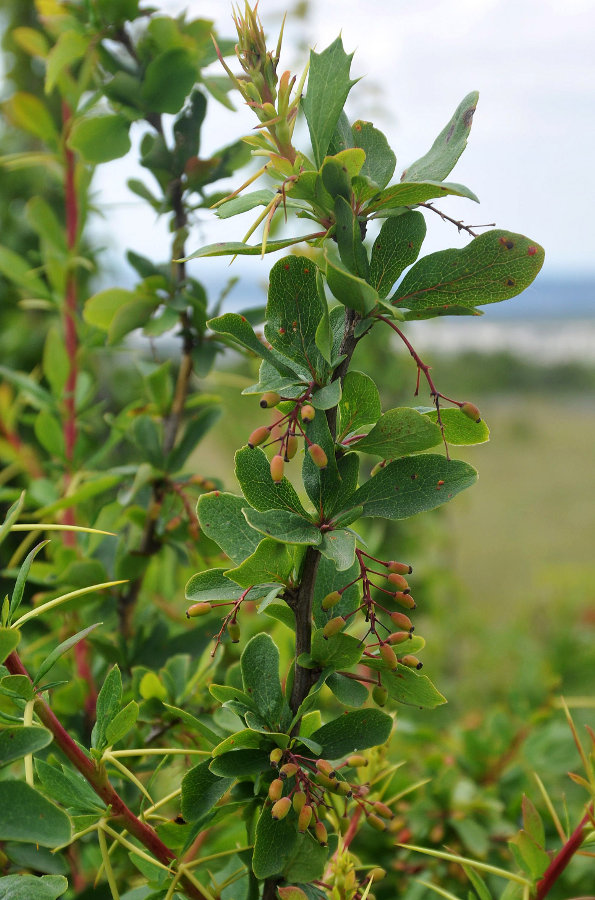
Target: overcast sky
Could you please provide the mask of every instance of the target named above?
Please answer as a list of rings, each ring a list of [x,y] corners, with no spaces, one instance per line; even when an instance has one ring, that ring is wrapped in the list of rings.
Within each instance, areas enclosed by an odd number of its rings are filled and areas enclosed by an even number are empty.
[[[501,227],[527,234],[546,247],[546,270],[551,274],[595,272],[594,178],[593,151],[595,144],[595,0],[366,0],[320,0],[306,4],[306,19],[288,18],[282,67],[300,68],[305,58],[304,39],[322,51],[341,31],[346,51],[356,50],[351,74],[364,77],[352,91],[347,110],[351,119],[366,118],[386,133],[398,157],[396,179],[410,162],[425,153],[462,98],[471,90],[480,90],[480,99],[467,149],[449,179],[468,185],[481,199],[481,206],[453,197],[441,203],[446,212],[471,224],[495,222]],[[126,191],[125,179],[133,174],[134,165],[125,159],[100,168],[95,184],[102,204],[110,204],[108,227],[102,229],[119,247],[132,246],[140,252],[166,259],[167,235],[152,219],[148,208]],[[201,156],[248,131],[254,123],[247,110],[235,117],[213,102]],[[233,36],[230,6],[225,0],[164,0],[153,4],[169,14],[186,8],[192,17],[212,18],[221,36]],[[188,241],[190,250],[210,241],[240,239],[246,227],[245,220],[212,221],[209,213]],[[426,252],[464,243],[453,227],[433,219],[425,247]],[[278,0],[260,0],[259,8],[272,42],[276,40],[283,10],[297,4]]]

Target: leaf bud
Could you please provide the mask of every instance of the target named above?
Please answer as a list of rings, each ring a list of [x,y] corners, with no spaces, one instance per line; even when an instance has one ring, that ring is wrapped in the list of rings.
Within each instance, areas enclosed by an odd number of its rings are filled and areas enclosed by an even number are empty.
[[[327,845],[328,836],[327,831],[323,823],[319,821],[320,822],[316,822],[314,829],[316,838],[323,847]]]
[[[459,407],[462,413],[473,421],[477,423],[481,422],[481,415],[479,410],[477,406],[470,402],[466,401]]]
[[[194,604],[187,609],[186,614],[187,618],[191,618],[198,617],[208,614],[212,609],[212,604],[208,601],[202,601]]]
[[[397,667],[397,658],[395,653],[393,649],[388,644],[384,644],[380,646],[380,655],[387,664],[391,670],[395,670]]]
[[[283,796],[284,784],[282,778],[275,778],[271,783],[269,787],[268,795],[270,800],[274,802],[278,801]]]
[[[393,612],[389,615],[394,624],[398,626],[403,629],[413,632],[414,631],[414,627],[411,621],[408,616],[403,613],[397,612]]]
[[[416,604],[413,598],[409,592],[396,591],[393,596],[398,603],[405,608],[410,609],[416,609]]]
[[[398,588],[402,592],[409,592],[410,590],[409,585],[406,579],[401,575],[392,571],[387,577],[390,584]]]
[[[260,400],[260,406],[264,409],[272,407],[277,406],[281,399],[280,395],[276,392],[272,391],[268,391],[263,394]]]
[[[346,762],[349,767],[366,767],[369,763],[368,759],[363,756],[359,754],[354,754],[347,758]]]
[[[387,688],[382,685],[375,685],[372,692],[372,699],[378,706],[383,707],[385,706],[388,698],[388,692]]]
[[[366,874],[366,880],[370,880],[374,883],[379,881],[385,878],[387,873],[383,868],[379,867],[375,867]]]
[[[345,624],[346,619],[342,616],[339,616],[329,620],[326,624],[323,629],[323,636],[327,639],[341,631],[341,630]]]
[[[336,605],[341,599],[341,594],[337,589],[325,596],[321,602],[321,606],[323,610],[327,611]]]
[[[309,404],[304,404],[301,408],[300,412],[302,420],[305,424],[307,424],[313,421],[315,417],[315,411],[314,407]]]
[[[407,631],[398,631],[400,632],[395,632],[389,635],[386,639],[387,642],[392,645],[399,644],[411,639],[412,637],[411,632]]]
[[[271,459],[270,466],[270,472],[272,480],[276,483],[280,483],[283,479],[284,461],[283,457],[280,455],[276,455]]]
[[[297,435],[289,435],[286,442],[285,453],[285,460],[289,461],[296,455],[299,445],[299,441]]]
[[[304,805],[300,811],[298,817],[298,832],[302,833],[306,832],[310,824],[312,819],[313,811],[312,806],[308,805]]]
[[[289,797],[281,797],[273,806],[271,812],[272,818],[275,820],[281,820],[285,818],[291,809],[292,803]]]
[[[412,567],[408,564],[403,563],[395,561],[390,561],[388,564],[388,572],[393,573],[404,575],[413,573]]]
[[[271,751],[269,756],[271,765],[277,767],[283,756],[283,751],[281,748],[277,747]]]
[[[419,670],[423,667],[423,663],[414,655],[406,655],[399,660],[402,664]]]
[[[336,774],[333,767],[330,762],[324,759],[318,759],[315,764],[318,771],[326,775],[330,778],[336,778]]]
[[[376,830],[380,831],[384,831],[386,827],[385,821],[376,814],[372,813],[367,816],[367,822]]]
[[[380,801],[376,801],[373,805],[375,812],[380,816],[385,819],[392,819],[394,816],[394,814],[390,807]]]
[[[326,468],[328,461],[327,455],[321,446],[317,444],[312,444],[308,447],[308,451],[314,463],[318,468],[322,469]]]
[[[270,435],[270,429],[266,426],[261,426],[251,433],[248,440],[248,444],[249,448],[253,449],[254,447],[258,446],[266,441]]]
[[[230,639],[232,643],[238,643],[240,640],[240,627],[237,622],[233,622],[228,624],[227,629]]]
[[[299,767],[293,763],[287,763],[281,767],[279,771],[280,777],[283,779],[292,778],[297,772]]]
[[[307,797],[304,791],[296,791],[293,795],[293,807],[295,812],[299,815],[306,804]]]

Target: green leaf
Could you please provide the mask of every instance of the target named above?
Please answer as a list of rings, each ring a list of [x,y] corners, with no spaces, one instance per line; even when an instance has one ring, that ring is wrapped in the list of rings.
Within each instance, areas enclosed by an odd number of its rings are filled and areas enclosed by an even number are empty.
[[[76,812],[88,813],[93,812],[102,812],[105,808],[103,801],[98,797],[85,779],[79,773],[64,766],[61,770],[38,758],[35,762],[36,772],[42,786],[43,791],[52,799]]]
[[[267,320],[264,330],[265,336],[270,345],[285,357],[294,361],[314,376],[325,371],[326,367],[315,341],[316,330],[323,315],[323,305],[316,283],[316,266],[306,257],[288,255],[275,264],[270,273],[270,277],[266,312]]]
[[[43,677],[50,671],[53,666],[70,648],[74,646],[82,640],[90,633],[103,623],[96,623],[80,631],[63,642],[59,645],[45,658],[38,670],[33,680],[33,685],[38,685]]]
[[[265,537],[259,544],[254,553],[245,560],[237,567],[226,570],[225,576],[233,580],[242,587],[248,588],[254,585],[279,583],[287,585],[294,568],[294,558],[289,547],[285,544]]]
[[[338,405],[341,397],[341,379],[336,379],[323,387],[314,391],[311,400],[312,405],[316,409],[320,409],[325,410],[330,409]]]
[[[26,875],[8,875],[0,878],[0,900],[54,900],[63,895],[68,888],[68,881],[63,875],[44,875],[40,876]]]
[[[299,835],[293,852],[283,870],[283,874],[286,881],[299,881],[307,885],[312,881],[322,879],[329,854],[329,849],[321,846],[311,833],[307,832],[303,835]],[[283,900],[292,900],[285,895]],[[299,894],[295,897],[300,900]]]
[[[237,751],[226,752],[214,759],[210,764],[210,769],[213,774],[227,778],[235,778],[262,772],[270,769],[269,753],[265,751],[256,749],[235,750]],[[255,735],[258,733],[253,730],[251,733]]]
[[[163,705],[174,718],[180,720],[191,733],[198,733],[201,737],[205,739],[210,746],[216,746],[220,741],[220,736],[203,723],[202,721],[186,711],[180,708],[167,703],[163,701]]]
[[[198,258],[221,256],[233,256],[242,255],[261,256],[263,252],[262,245],[250,245],[240,242],[220,242],[200,248],[196,251],[178,262],[187,261]],[[279,251],[314,236],[312,235],[308,235],[298,238],[290,238],[267,242],[265,250],[266,254]]]
[[[471,92],[462,100],[451,119],[438,136],[427,154],[410,165],[403,174],[402,179],[406,179],[410,182],[430,179],[440,181],[444,179],[454,167],[466,146],[479,96],[478,92]]]
[[[166,462],[166,470],[174,473],[181,470],[204,437],[219,420],[223,411],[220,406],[212,406],[201,410],[187,422],[183,436],[167,457]]]
[[[16,92],[10,99],[3,104],[3,110],[7,117],[16,128],[23,130],[42,140],[52,147],[56,147],[59,142],[59,136],[52,116],[46,105],[39,98],[32,94],[24,92]]]
[[[285,701],[282,690],[279,677],[279,664],[280,658],[278,648],[270,636],[264,632],[252,638],[246,646],[241,656],[241,667],[244,690],[252,699],[258,711],[269,725],[274,728],[278,723],[285,705]]]
[[[520,857],[519,861],[522,866],[533,879],[539,879],[548,867],[551,861],[548,855],[542,847],[538,846],[532,838],[522,829],[513,839],[508,842],[511,850],[517,849],[515,855]]]
[[[308,516],[290,482],[285,478],[279,483],[273,482],[270,473],[270,464],[264,452],[258,448],[251,449],[246,446],[235,453],[235,464],[236,476],[246,499],[253,508],[262,511],[273,509],[286,509],[308,520]]]
[[[478,896],[479,900],[493,900],[492,895],[488,889],[483,879],[479,874],[469,866],[462,866],[465,873],[471,882]]]
[[[5,675],[0,682],[0,692],[8,696],[28,701],[34,699],[35,693],[30,679],[24,675]]]
[[[232,784],[234,779],[228,778],[222,778],[215,775],[209,770],[210,760],[206,760],[190,769],[183,778],[181,788],[181,810],[183,818],[188,822],[194,822],[202,819],[223,796]]]
[[[325,361],[330,365],[332,361],[332,350],[333,338],[330,323],[328,304],[326,298],[322,273],[318,267],[316,269],[316,282],[322,309],[322,316],[316,328],[315,337],[315,343]]]
[[[243,592],[242,588],[224,575],[225,568],[215,568],[198,573],[191,577],[187,583],[185,597],[192,602],[237,600]],[[251,599],[257,600],[269,591],[256,588],[247,595]]]
[[[135,298],[135,292],[119,288],[111,288],[96,293],[85,302],[83,310],[83,318],[87,323],[107,332],[115,315],[123,306]]]
[[[34,427],[35,435],[38,441],[51,457],[64,458],[65,450],[64,438],[62,425],[49,409],[42,409],[35,418]]]
[[[115,665],[108,673],[97,698],[96,711],[96,722],[92,731],[91,746],[102,751],[107,745],[106,731],[109,724],[119,711],[122,698],[122,680],[119,667]]]
[[[327,279],[329,287],[334,296],[345,306],[355,310],[363,316],[367,316],[378,303],[378,295],[375,289],[363,279],[355,276],[337,261],[331,260],[325,250],[325,256],[327,267]]]
[[[237,565],[253,554],[261,541],[260,535],[250,525],[250,520],[245,514],[246,500],[242,497],[238,497],[228,493],[216,491],[201,496],[198,501],[197,510],[200,525],[204,533],[218,544],[226,555]]]
[[[269,362],[275,369],[287,377],[291,378],[293,383],[296,379],[296,374],[281,362],[256,335],[246,317],[235,313],[228,313],[222,316],[209,320],[207,324],[216,333],[227,335],[237,343]]]
[[[414,263],[417,258],[426,233],[425,219],[421,213],[412,211],[385,221],[373,246],[370,264],[370,282],[377,291],[380,298],[385,299],[405,268]]]
[[[295,618],[293,613],[286,603],[269,603],[263,610],[264,614],[280,622],[290,629],[295,631]]]
[[[362,707],[368,698],[369,694],[368,690],[362,683],[335,672],[329,675],[326,683],[329,688],[341,703],[347,706],[354,707]]]
[[[171,47],[158,55],[148,64],[144,77],[141,92],[141,98],[151,112],[164,113],[177,113],[183,105],[186,97],[189,93],[197,79],[198,71],[188,50],[182,47]]]
[[[444,428],[444,436],[448,444],[455,445],[472,445],[489,441],[490,431],[483,418],[480,422],[475,422],[458,409],[441,409],[440,414]],[[424,413],[432,422],[437,422],[437,412],[434,408]]]
[[[0,840],[12,840],[27,843],[36,843],[44,847],[53,848],[69,842],[71,837],[71,821],[66,813],[25,782],[11,781],[0,782]],[[18,815],[14,814],[18,809]]]
[[[393,726],[393,718],[377,709],[367,708],[361,710],[351,711],[326,724],[311,735],[312,739],[321,744],[323,748],[322,757],[333,760],[358,751],[383,744],[388,740]]]
[[[112,345],[118,342],[133,330],[143,327],[150,319],[160,302],[158,298],[150,300],[145,298],[137,297],[124,305],[117,311],[113,318],[108,331],[108,344]]]
[[[356,81],[349,79],[352,55],[345,54],[340,36],[320,54],[311,51],[307,95],[302,101],[309,129],[316,167],[320,169],[350,90]]]
[[[325,189],[332,199],[340,197],[349,202],[352,194],[351,185],[351,179],[346,168],[336,157],[331,156],[325,158],[320,174]]]
[[[218,206],[216,210],[216,214],[219,218],[223,219],[237,215],[251,210],[259,206],[267,206],[275,196],[275,192],[267,189],[264,189],[242,194]]]
[[[10,603],[10,612],[11,618],[16,613],[22,601],[25,585],[33,562],[36,556],[50,541],[46,540],[36,545],[29,553],[20,567],[13,591]],[[4,662],[2,657],[0,662]]]
[[[319,548],[321,553],[326,557],[334,562],[338,572],[342,572],[350,568],[353,564],[355,557],[355,535],[351,532],[344,530],[337,530],[325,533]]]
[[[352,134],[354,146],[363,149],[366,155],[365,162],[361,171],[361,175],[368,177],[380,188],[384,188],[390,180],[394,172],[396,164],[396,157],[383,133],[377,129],[369,122],[358,120],[352,125]]]
[[[68,358],[64,352],[64,342],[57,327],[53,326],[48,329],[47,337],[44,344],[43,357],[43,370],[44,376],[51,386],[52,394],[57,398],[62,397],[70,369]]]
[[[29,297],[48,299],[52,296],[45,281],[39,277],[36,270],[32,268],[28,261],[7,247],[0,246],[0,274],[4,275],[9,281],[25,289]]]
[[[129,124],[123,117],[114,114],[97,116],[77,119],[71,129],[68,141],[69,147],[79,153],[87,163],[94,165],[112,160],[123,156],[130,150],[131,144],[128,132]]]
[[[412,267],[399,286],[391,302],[409,309],[456,305],[470,307],[503,301],[520,293],[534,280],[541,268],[544,258],[544,249],[524,236],[500,230],[491,230],[475,238],[463,249],[451,249],[429,254]]]
[[[282,543],[316,545],[320,544],[322,537],[320,530],[313,524],[300,516],[286,510],[270,510],[262,512],[249,508],[244,508],[242,512],[245,519],[252,529]]]
[[[440,443],[442,439],[440,428],[426,416],[409,407],[403,407],[390,410],[383,414],[368,435],[350,447],[355,450],[379,456],[385,459],[393,459],[409,454],[418,453]]]
[[[58,83],[63,72],[73,63],[83,58],[88,50],[90,38],[85,36],[74,30],[67,30],[60,35],[48,54],[46,63],[45,90],[48,95]]]
[[[138,718],[139,708],[138,704],[134,701],[130,701],[126,706],[122,708],[108,724],[106,730],[106,740],[108,745],[112,746],[118,743],[134,726]]]
[[[7,628],[0,628],[0,664],[3,663],[7,656],[18,646],[20,639],[20,631]]]
[[[358,663],[362,655],[363,647],[361,643],[357,638],[342,632],[332,636],[328,639],[324,637],[322,630],[318,629],[313,634],[310,656],[316,667],[335,670],[348,668]]]
[[[279,821],[273,820],[271,813],[271,807],[267,802],[262,810],[256,828],[252,865],[254,875],[259,879],[267,879],[282,872],[293,856],[299,838],[294,821],[295,817],[291,812],[286,818]]]
[[[464,186],[456,183],[424,180],[420,182],[404,182],[390,187],[375,196],[366,207],[366,214],[377,213],[386,214],[386,211],[414,205],[425,202],[432,199],[450,195],[459,196],[479,202],[478,198],[471,190]]]
[[[323,556],[320,560],[315,588],[313,608],[314,622],[317,628],[322,629],[330,618],[340,615],[344,616],[354,611],[360,602],[358,584],[353,584],[344,591],[338,604],[329,611],[322,610],[321,602],[326,595],[334,590],[338,590],[355,579],[360,573],[357,561],[349,570],[338,572],[333,561]]]
[[[368,280],[369,270],[368,256],[363,244],[359,220],[355,214],[350,202],[340,195],[335,201],[334,208],[336,222],[335,233],[341,260],[345,267],[354,275],[366,281]]]
[[[355,371],[349,371],[344,378],[342,394],[339,404],[340,426],[339,441],[366,425],[376,422],[381,414],[381,406],[378,390],[373,379],[363,373]]]
[[[545,847],[545,830],[541,816],[532,802],[524,793],[522,799],[522,807],[523,825],[524,829],[532,840],[540,847]]]
[[[428,677],[417,672],[411,668],[398,663],[396,671],[389,670],[383,660],[379,659],[374,660],[366,658],[366,665],[375,670],[382,672],[382,681],[388,690],[390,698],[402,704],[425,708],[432,709],[447,702],[443,695],[438,691]]]
[[[314,420],[307,425],[307,433],[308,439],[322,448],[327,458],[327,464],[323,470],[317,466],[308,452],[305,453],[302,465],[302,477],[305,489],[318,514],[322,518],[331,514],[340,502],[341,496],[339,492],[341,484],[335,454],[334,442],[331,435],[326,414],[317,408]]]
[[[448,460],[443,456],[427,454],[415,457],[406,457],[390,463],[377,474],[362,485],[351,498],[350,505],[364,507],[363,515],[395,519],[406,518],[437,507],[447,502],[463,490],[471,486],[478,478],[474,468],[460,460]]]
[[[62,258],[66,257],[67,251],[66,238],[64,232],[64,228],[49,203],[39,196],[34,196],[28,202],[26,208],[26,214],[29,224],[52,251]],[[58,330],[54,328],[55,333]]]
[[[0,729],[0,767],[8,764],[27,755],[37,752],[50,744],[53,738],[51,732],[46,728],[35,726],[17,726]]]

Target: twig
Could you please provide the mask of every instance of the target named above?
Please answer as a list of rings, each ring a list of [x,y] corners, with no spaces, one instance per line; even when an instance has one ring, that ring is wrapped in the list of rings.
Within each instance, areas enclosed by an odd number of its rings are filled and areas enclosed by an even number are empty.
[[[472,229],[479,228],[494,227],[496,223],[488,223],[484,225],[477,225],[469,226],[464,224],[462,220],[457,220],[449,216],[438,209],[431,202],[423,202],[407,208],[414,209],[417,207],[422,207],[436,213],[443,221],[447,221],[453,224],[457,227],[458,232],[465,231],[473,237],[478,237],[478,234]]]

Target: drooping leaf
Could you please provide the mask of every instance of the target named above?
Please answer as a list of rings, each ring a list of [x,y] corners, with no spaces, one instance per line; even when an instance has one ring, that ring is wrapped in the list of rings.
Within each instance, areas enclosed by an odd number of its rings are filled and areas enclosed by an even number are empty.
[[[245,589],[258,584],[287,584],[294,567],[294,558],[288,545],[266,537],[259,544],[255,551],[237,567],[226,570],[225,576],[231,579]]]
[[[426,233],[425,219],[421,213],[412,211],[397,217],[386,219],[373,246],[370,264],[370,282],[377,291],[381,299],[385,299],[405,268],[416,261]]]
[[[474,239],[463,249],[449,249],[428,255],[415,264],[402,281],[391,301],[412,310],[436,307],[462,306],[472,308],[476,306],[503,301],[519,294],[534,280],[541,268],[544,258],[544,249],[524,236],[496,229],[486,232]]]
[[[329,148],[329,145],[350,90],[356,82],[349,78],[352,56],[345,53],[340,36],[320,54],[311,51],[307,94],[302,102],[309,129],[316,167],[320,168]]]
[[[7,765],[16,760],[42,749],[50,744],[52,740],[52,734],[48,729],[36,726],[17,726],[13,727],[0,728],[0,767]]]
[[[8,875],[0,878],[0,900],[55,900],[63,895],[68,888],[68,879],[61,875],[44,875],[40,876],[26,875]]]
[[[55,148],[59,143],[59,136],[52,115],[45,103],[33,94],[19,91],[14,94],[3,105],[3,110],[7,117],[14,126],[27,132],[47,143],[50,147]]]
[[[258,879],[265,879],[281,873],[292,857],[299,838],[294,820],[296,815],[291,814],[278,822],[271,817],[271,806],[267,803],[263,808],[256,827],[254,850],[252,860],[252,868],[255,875]]]
[[[355,535],[351,532],[344,530],[335,530],[333,531],[325,532],[319,548],[321,553],[334,563],[338,572],[343,572],[349,569],[353,565],[355,557]]]
[[[0,273],[13,283],[25,289],[27,295],[36,298],[48,299],[51,295],[47,284],[23,257],[7,247],[0,246]]]
[[[442,439],[439,427],[427,417],[408,407],[402,407],[390,410],[383,414],[368,435],[351,446],[355,450],[380,456],[384,459],[393,459],[409,454],[418,453],[440,443]]]
[[[360,710],[350,711],[326,724],[312,734],[311,738],[322,745],[323,749],[322,756],[327,759],[333,760],[358,751],[383,744],[388,740],[393,726],[393,718],[379,709],[367,708]]]
[[[264,452],[258,448],[251,449],[246,446],[235,453],[236,476],[246,499],[253,508],[262,511],[273,509],[286,509],[308,520],[308,516],[293,487],[285,477],[280,483],[273,482],[270,473],[270,464]]]
[[[339,436],[340,440],[355,432],[362,427],[376,422],[381,414],[381,405],[378,390],[373,379],[363,373],[355,371],[349,371],[344,378],[342,394],[339,405],[340,423]]]
[[[222,797],[233,783],[233,778],[223,778],[213,774],[209,768],[210,760],[206,760],[192,768],[187,772],[182,781],[181,804],[182,817],[189,822],[199,821]]]
[[[440,414],[444,430],[444,436],[448,444],[455,445],[471,445],[483,443],[489,440],[490,430],[483,419],[479,422],[474,421],[457,409],[441,409]],[[423,412],[432,422],[437,422],[437,412],[434,408]]]
[[[378,301],[378,295],[375,289],[365,280],[354,275],[338,261],[330,258],[325,251],[327,267],[327,279],[329,287],[334,296],[345,306],[355,310],[363,316],[367,316],[374,308]]]
[[[50,848],[54,848],[70,842],[71,832],[71,821],[66,813],[25,782],[7,780],[0,783],[0,841],[11,840],[36,844]],[[14,814],[18,809],[18,815]]]
[[[209,320],[207,324],[215,332],[229,336],[237,343],[264,359],[283,375],[295,381],[296,373],[282,363],[258,338],[246,317],[235,313],[228,313],[213,319]]]
[[[267,633],[260,633],[253,637],[245,647],[241,657],[241,666],[244,691],[251,697],[263,719],[272,727],[277,727],[285,703],[279,676],[279,665],[280,659],[278,647]]]
[[[383,133],[374,127],[372,123],[358,120],[352,125],[352,134],[354,146],[362,148],[365,152],[366,156],[365,162],[361,170],[361,174],[368,177],[381,189],[387,185],[393,175],[396,164],[396,157]]]
[[[427,454],[414,457],[406,457],[390,463],[377,474],[362,485],[351,498],[350,505],[364,507],[363,515],[397,519],[406,518],[441,505],[474,483],[478,477],[475,469],[466,463],[458,460],[448,460],[443,456]]]
[[[346,706],[359,708],[365,703],[369,695],[368,689],[362,683],[335,672],[328,676],[327,685],[340,702]]]
[[[115,665],[108,673],[97,698],[96,711],[96,722],[93,728],[91,739],[91,746],[102,751],[107,745],[106,731],[109,724],[119,711],[122,698],[122,680],[119,667]]]
[[[94,165],[110,161],[123,156],[130,150],[131,144],[129,136],[129,123],[121,115],[100,115],[77,119],[72,127],[68,140],[69,147],[79,153],[87,163]]]
[[[341,260],[344,266],[354,275],[366,281],[368,280],[369,266],[368,256],[363,244],[359,220],[355,214],[350,202],[340,195],[335,201],[334,208],[336,222],[335,229],[335,234]]]
[[[397,702],[422,708],[432,709],[447,702],[443,695],[438,691],[428,677],[419,673],[411,668],[398,663],[396,671],[391,671],[382,659],[367,659],[366,663],[371,668],[382,672],[382,681],[388,690],[390,698]],[[409,641],[406,646],[409,653]]]
[[[413,163],[404,171],[402,179],[410,182],[430,179],[440,181],[444,179],[454,167],[466,146],[479,96],[478,92],[474,91],[470,93],[462,100],[451,119],[438,136],[427,154]]]
[[[300,516],[286,510],[270,510],[262,512],[249,508],[242,509],[246,522],[250,525],[251,529],[283,543],[316,545],[320,544],[322,537],[320,530],[313,524]]]
[[[201,527],[206,535],[217,543],[230,559],[238,565],[255,551],[261,540],[259,533],[250,524],[250,519],[242,512],[246,507],[246,502],[244,498],[235,496],[229,493],[216,491],[202,495],[198,500],[197,513]]]

